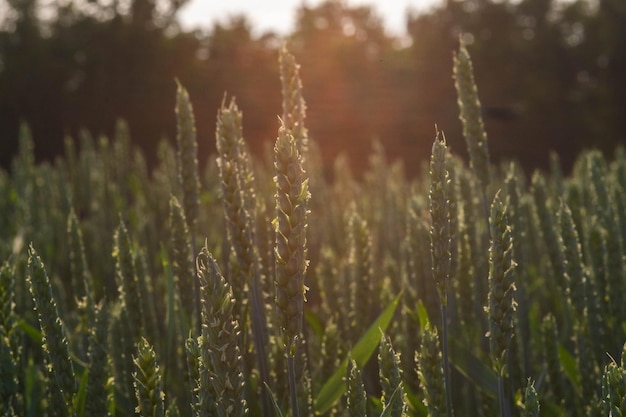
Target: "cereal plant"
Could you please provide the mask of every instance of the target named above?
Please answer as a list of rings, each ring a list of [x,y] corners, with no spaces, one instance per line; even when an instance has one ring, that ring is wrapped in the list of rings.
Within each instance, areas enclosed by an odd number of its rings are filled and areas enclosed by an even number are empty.
[[[626,285],[626,152],[620,148],[611,156],[592,149],[581,154],[570,174],[562,171],[555,154],[549,171],[525,172],[518,163],[492,165],[468,48],[462,44],[453,61],[459,108],[470,159],[465,162],[447,148],[443,131],[435,132],[430,164],[423,160],[422,176],[407,178],[400,163],[386,160],[383,142],[373,143],[369,168],[359,177],[352,175],[344,158],[335,160],[333,181],[324,178],[318,143],[306,127],[306,93],[295,58],[283,47],[279,59],[283,98],[283,111],[277,122],[275,147],[263,157],[249,154],[242,122],[244,116],[233,97],[217,111],[216,150],[203,169],[198,163],[196,134],[194,108],[183,86],[179,82],[175,110],[179,125],[175,148],[165,140],[158,145],[158,163],[149,171],[143,155],[132,147],[127,127],[120,121],[114,138],[93,138],[86,132],[67,140],[64,157],[37,165],[28,127],[21,128],[18,152],[9,171],[0,171],[0,415],[5,416],[367,416],[585,417],[626,415],[626,310],[623,296]]]

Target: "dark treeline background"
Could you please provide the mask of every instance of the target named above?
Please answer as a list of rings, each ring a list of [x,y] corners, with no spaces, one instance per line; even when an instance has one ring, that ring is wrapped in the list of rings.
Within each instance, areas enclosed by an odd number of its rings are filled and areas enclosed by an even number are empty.
[[[32,129],[38,159],[50,159],[62,152],[64,135],[78,136],[83,127],[95,135],[112,135],[117,119],[127,120],[133,142],[144,150],[149,162],[154,162],[159,141],[163,138],[175,139],[175,77],[188,89],[196,112],[201,162],[214,150],[215,115],[225,95],[234,96],[244,113],[244,134],[252,150],[260,152],[275,140],[281,108],[277,52],[285,41],[301,66],[310,135],[319,145],[330,170],[334,158],[342,151],[347,154],[355,171],[364,167],[374,139],[380,140],[390,158],[403,157],[408,172],[413,175],[430,152],[436,124],[444,130],[454,153],[465,154],[452,76],[452,54],[462,36],[471,53],[494,161],[515,158],[529,168],[547,168],[549,151],[557,151],[566,170],[580,149],[594,147],[610,152],[626,138],[626,4],[625,0],[527,1],[450,0],[426,13],[407,16],[406,39],[398,40],[385,33],[381,19],[369,7],[352,7],[331,0],[316,7],[299,7],[294,32],[284,39],[268,32],[257,37],[245,17],[235,17],[203,31],[182,31],[176,17],[186,0],[131,0],[127,2],[95,0],[48,5],[42,12],[38,0],[6,0],[0,23],[0,163],[7,167],[17,149],[20,122],[26,122]]]

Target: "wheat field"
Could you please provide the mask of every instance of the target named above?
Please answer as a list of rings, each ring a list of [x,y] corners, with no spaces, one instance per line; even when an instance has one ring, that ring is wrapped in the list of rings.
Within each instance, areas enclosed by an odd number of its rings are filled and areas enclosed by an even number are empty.
[[[331,181],[325,176],[319,147],[306,129],[305,92],[294,57],[283,47],[279,61],[284,105],[274,147],[263,157],[249,154],[242,129],[243,115],[232,98],[217,112],[216,150],[205,167],[199,167],[193,107],[185,88],[179,83],[175,109],[179,126],[175,146],[164,140],[158,144],[158,164],[150,171],[141,152],[132,147],[127,126],[120,121],[113,138],[91,136],[88,132],[66,140],[65,153],[53,162],[36,163],[28,126],[21,128],[19,153],[8,171],[0,171],[0,408],[1,416],[407,416],[626,416],[626,151],[619,147],[611,157],[592,149],[579,155],[571,173],[563,173],[557,155],[551,155],[550,171],[526,172],[516,161],[492,164],[470,57],[463,44],[454,55],[454,80],[469,162],[449,152],[443,130],[435,133],[430,161],[420,161],[422,175],[407,179],[401,162],[388,162],[382,143],[373,143],[368,169],[361,177],[351,173],[347,159],[335,159]]]

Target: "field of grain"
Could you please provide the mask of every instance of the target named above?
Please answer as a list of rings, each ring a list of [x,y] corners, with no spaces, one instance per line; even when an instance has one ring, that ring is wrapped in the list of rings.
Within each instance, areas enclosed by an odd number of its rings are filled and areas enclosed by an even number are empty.
[[[217,115],[216,153],[201,171],[198,162],[193,108],[184,87],[179,84],[175,110],[179,123],[176,149],[164,140],[158,145],[159,164],[149,171],[143,155],[132,147],[126,126],[120,121],[115,138],[93,137],[87,132],[66,141],[66,154],[52,163],[35,164],[32,139],[25,125],[20,136],[20,151],[8,172],[0,171],[0,408],[1,416],[316,416],[626,416],[626,150],[619,148],[610,157],[592,149],[579,156],[571,173],[562,172],[557,155],[552,155],[550,172],[527,172],[515,161],[491,164],[470,57],[462,44],[454,57],[454,73],[469,162],[449,153],[443,131],[434,132],[431,161],[420,161],[422,176],[407,179],[401,163],[386,161],[383,144],[373,143],[368,170],[361,176],[353,176],[345,159],[336,159],[330,180],[324,172],[315,140],[307,135],[305,101],[295,58],[284,48],[279,59],[284,106],[274,148],[261,158],[248,153],[236,100],[227,99]]]

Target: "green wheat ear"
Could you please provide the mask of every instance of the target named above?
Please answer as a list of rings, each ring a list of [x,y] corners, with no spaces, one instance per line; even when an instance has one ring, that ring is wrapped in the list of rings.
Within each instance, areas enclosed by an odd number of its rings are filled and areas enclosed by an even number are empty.
[[[371,304],[364,301],[374,292],[372,274],[373,276],[372,234],[366,220],[362,218],[354,206],[349,214],[348,225],[348,264],[350,281],[349,284],[349,302],[350,310],[348,314],[348,318],[350,322],[350,327],[358,334],[364,331],[369,323],[372,315]]]
[[[242,114],[233,99],[228,106],[223,105],[218,112],[216,128],[216,146],[218,154],[217,163],[221,185],[222,198],[229,242],[236,256],[240,272],[232,274],[229,278],[235,292],[239,294],[244,294],[246,284],[250,286],[251,291],[259,278],[259,267],[258,252],[256,246],[256,229],[253,203],[254,199],[252,184],[253,178],[246,152],[242,128]],[[244,299],[238,300],[237,314],[242,316]],[[250,301],[255,302],[253,293]]]
[[[481,106],[474,78],[472,61],[464,43],[461,41],[459,51],[454,54],[453,61],[454,61],[453,70],[460,112],[460,117],[463,127],[463,132],[470,157],[470,165],[472,169],[484,188],[490,183],[489,156],[487,138],[481,113]]]
[[[445,139],[442,132],[438,131],[437,136],[433,144],[430,165],[431,186],[429,195],[431,220],[431,247],[432,271],[442,306],[447,306],[451,264],[451,237],[450,214],[450,204],[446,194],[449,181],[449,176],[446,166],[446,159],[447,149]]]
[[[524,399],[524,410],[523,417],[540,417],[540,405],[535,387],[533,382],[529,379],[525,390]]]
[[[284,45],[279,52],[280,77],[282,89],[282,96],[283,100],[282,105],[283,112],[282,117],[285,129],[293,136],[298,148],[300,155],[304,158],[308,150],[308,134],[304,124],[306,109],[306,105],[302,93],[302,84],[299,75],[299,66],[296,62],[294,57]]]
[[[302,167],[302,160],[293,137],[283,125],[279,130],[279,134],[275,146],[275,177],[276,191],[275,196],[277,217],[275,221],[276,241],[275,253],[276,257],[276,301],[279,315],[280,326],[285,337],[285,345],[291,349],[295,347],[296,338],[300,337],[302,326],[305,287],[304,280],[308,264],[306,242],[307,220],[307,203],[310,197],[305,173]]]
[[[113,256],[115,260],[115,268],[122,301],[128,310],[133,309],[135,313],[128,322],[133,340],[136,340],[143,333],[144,325],[144,315],[138,278],[136,272],[134,257],[132,252],[130,236],[124,222],[120,217],[120,223],[117,228],[114,235],[114,249]]]
[[[573,217],[572,212],[565,202],[561,202],[558,219],[559,217],[560,228],[564,246],[565,270],[567,275],[568,289],[567,287],[568,302],[576,313],[577,326],[579,326],[582,321],[585,308],[585,288],[588,284],[586,276],[587,272],[585,268],[579,236]]]
[[[80,294],[74,294],[84,299],[87,307],[87,311],[90,311],[90,307],[93,303],[92,295],[93,285],[87,264],[85,254],[85,250],[83,242],[83,237],[79,221],[73,209],[71,209],[68,217],[67,230],[70,249],[70,268],[72,280],[75,286],[80,289]]]
[[[164,394],[162,388],[161,372],[156,360],[156,355],[153,348],[147,340],[143,336],[137,344],[137,355],[133,360],[135,367],[133,374],[135,392],[138,403],[135,412],[144,417],[164,417]]]
[[[169,203],[170,209],[169,217],[171,246],[170,244],[172,269],[181,299],[181,303],[187,319],[191,322],[195,319],[194,310],[194,278],[195,274],[192,256],[192,249],[189,237],[189,231],[184,211],[176,197],[172,196]]]
[[[346,375],[347,388],[346,393],[346,399],[347,413],[349,417],[367,417],[367,395],[365,390],[361,371],[354,360],[350,359],[347,366]]]
[[[183,206],[187,222],[189,229],[193,231],[199,214],[199,194],[200,184],[198,176],[198,166],[196,133],[195,120],[192,107],[187,90],[177,81],[177,100],[176,104],[177,126],[178,163],[179,181],[183,191]]]
[[[603,416],[622,417],[626,416],[626,369],[613,361],[606,366],[602,378]]]
[[[234,300],[231,288],[222,275],[216,262],[205,246],[198,257],[197,262],[198,275],[201,287],[202,309],[202,330],[198,345],[200,351],[199,366],[199,399],[207,400],[211,397],[203,397],[203,391],[210,392],[214,401],[213,410],[218,417],[239,417],[247,415],[247,406],[244,397],[244,377],[242,371],[242,360],[239,344],[239,326],[233,315]],[[196,346],[192,343],[188,345],[193,353]],[[205,403],[203,407],[213,405]]]
[[[402,379],[402,372],[400,368],[400,356],[394,350],[390,340],[387,336],[383,335],[379,347],[379,368],[380,380],[382,388],[382,395],[381,400],[384,407],[390,407],[390,417],[402,417],[407,413],[407,408],[404,402],[404,389]]]
[[[17,414],[19,410],[19,402],[18,360],[20,352],[19,340],[15,331],[17,324],[17,317],[15,311],[15,287],[14,272],[6,261],[0,267],[0,366],[3,376],[0,380],[0,415],[10,415],[11,411]]]
[[[108,326],[109,312],[101,302],[100,304],[93,307],[94,322],[89,334],[88,353],[89,374],[86,391],[87,391],[85,406],[85,415],[91,417],[108,416],[107,403],[107,387],[108,373],[107,369],[108,355],[107,356],[108,349],[107,334]]]
[[[450,181],[447,169],[447,149],[443,132],[438,131],[433,144],[430,165],[430,176],[431,180],[429,198],[430,204],[431,226],[430,234],[431,238],[431,266],[439,297],[442,322],[442,348],[447,414],[453,416],[453,408],[451,394],[451,386],[450,369],[448,354],[448,293],[452,262],[451,204],[447,195],[450,191]]]
[[[259,251],[257,246],[256,227],[257,200],[254,187],[254,176],[242,134],[242,116],[233,99],[228,107],[223,104],[218,113],[216,128],[217,165],[220,177],[224,211],[227,227],[228,239],[236,257],[237,269],[230,277],[233,291],[240,296],[236,301],[235,312],[243,326],[246,322],[246,301],[250,301],[250,323],[253,335],[259,373],[262,383],[269,383],[269,372],[265,350],[267,336],[266,331],[267,327],[262,296]],[[262,404],[265,412],[271,412],[271,401],[267,390],[263,390]],[[246,284],[249,290],[249,298],[245,300]]]
[[[424,403],[428,410],[429,417],[443,417],[447,416],[446,397],[442,356],[439,343],[439,339],[437,329],[428,325],[423,329],[420,350],[416,353],[417,373],[424,392]]]
[[[512,244],[511,231],[506,214],[505,207],[497,193],[492,203],[490,219],[491,239],[489,262],[489,290],[487,311],[489,320],[489,338],[490,348],[494,369],[499,375],[506,375],[506,369],[508,353],[513,335],[513,315],[516,305],[512,295],[515,290],[513,279],[513,272],[515,264],[512,258],[513,248]]]
[[[199,396],[205,394],[200,391],[201,384],[200,386],[200,351],[198,338],[189,336],[185,342],[185,352],[190,383],[192,394],[192,407],[197,415],[198,409],[194,408],[204,400]],[[204,385],[208,385],[208,381],[207,383]]]
[[[28,268],[29,272],[28,279],[29,286],[38,316],[41,329],[43,348],[47,359],[50,376],[53,381],[52,402],[57,406],[65,406],[70,416],[73,412],[73,399],[76,388],[76,384],[74,370],[70,355],[69,346],[61,320],[58,313],[56,303],[53,297],[51,285],[43,263],[31,244],[28,250]],[[62,404],[61,396],[66,404]]]

